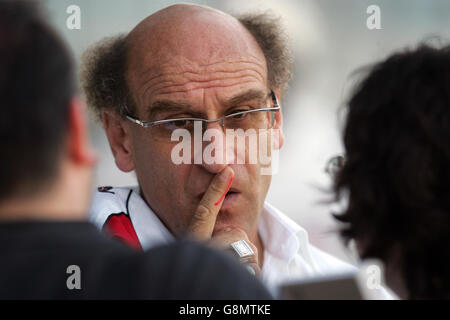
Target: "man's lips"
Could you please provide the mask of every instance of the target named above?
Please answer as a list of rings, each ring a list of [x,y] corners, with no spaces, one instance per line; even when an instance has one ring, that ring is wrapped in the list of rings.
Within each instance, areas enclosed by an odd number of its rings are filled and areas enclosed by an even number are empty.
[[[226,212],[231,213],[231,212],[235,206],[237,201],[240,199],[241,194],[238,190],[234,188],[230,188],[230,190],[226,193],[220,206],[220,211],[218,212]],[[204,195],[205,191],[198,196],[198,201],[200,201]],[[217,198],[219,199],[214,199],[214,201],[218,201],[221,199]]]
[[[238,189],[231,187],[227,193],[226,193],[225,198],[226,200],[229,196],[238,194],[241,192]],[[200,193],[197,197],[199,201],[202,199],[205,193],[206,192],[201,192],[203,193]]]
[[[220,211],[221,212],[226,212],[224,211],[231,212],[233,207],[233,205],[240,197],[241,193],[239,192],[235,192],[230,190],[226,195],[222,203],[222,205]]]

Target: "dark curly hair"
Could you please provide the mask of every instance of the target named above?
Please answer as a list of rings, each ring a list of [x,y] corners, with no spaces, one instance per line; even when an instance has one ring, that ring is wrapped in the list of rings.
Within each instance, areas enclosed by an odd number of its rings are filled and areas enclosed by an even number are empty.
[[[82,86],[87,98],[87,104],[99,120],[102,108],[110,108],[122,116],[134,111],[134,103],[131,98],[130,91],[125,79],[128,46],[127,35],[122,34],[114,37],[105,38],[92,46],[83,54],[81,70],[81,78]],[[276,88],[285,91],[292,77],[293,59],[292,51],[288,45],[288,39],[279,18],[269,12],[248,14],[236,17],[253,36],[261,48],[266,59],[268,70],[268,81],[271,88]]]
[[[372,67],[370,72],[356,88],[349,101],[347,119],[343,136],[346,155],[345,164],[336,176],[334,188],[337,200],[347,193],[348,197],[348,206],[343,212],[333,215],[340,221],[346,223],[341,233],[346,240],[354,239],[363,244],[359,249],[362,258],[378,258],[388,264],[393,248],[399,248],[400,258],[400,273],[409,298],[450,298],[450,177],[450,45],[439,49],[422,43],[417,49],[399,52]]]

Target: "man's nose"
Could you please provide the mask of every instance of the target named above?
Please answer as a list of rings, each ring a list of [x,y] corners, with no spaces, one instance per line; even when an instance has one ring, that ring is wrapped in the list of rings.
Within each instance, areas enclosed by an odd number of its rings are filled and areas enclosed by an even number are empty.
[[[212,122],[207,124],[203,135],[202,152],[202,166],[209,172],[214,174],[219,172],[223,170],[228,164],[230,156],[227,156],[225,129],[222,126],[221,120],[216,122]]]

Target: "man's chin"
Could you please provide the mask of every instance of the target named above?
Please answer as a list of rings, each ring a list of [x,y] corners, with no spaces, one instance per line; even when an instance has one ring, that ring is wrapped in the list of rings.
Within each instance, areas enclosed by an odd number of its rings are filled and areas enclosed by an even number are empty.
[[[214,233],[220,232],[222,230],[226,228],[230,228],[243,229],[240,225],[231,223],[221,222],[216,222],[213,232],[213,237],[214,235]]]
[[[213,232],[217,232],[223,229],[228,227],[233,228],[238,228],[247,231],[249,215],[251,215],[252,210],[249,208],[248,203],[242,193],[233,193],[231,194],[227,194],[223,202],[220,210],[217,217]]]
[[[223,212],[219,212],[216,221],[213,232],[214,233],[226,228],[234,228],[241,229],[245,231],[246,230],[245,223],[246,222],[242,221],[242,217],[237,214],[233,213],[229,211],[225,211]]]

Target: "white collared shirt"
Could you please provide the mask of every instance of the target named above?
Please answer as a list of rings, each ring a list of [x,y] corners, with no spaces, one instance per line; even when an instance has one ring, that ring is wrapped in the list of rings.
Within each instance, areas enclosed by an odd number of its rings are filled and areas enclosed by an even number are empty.
[[[300,226],[284,214],[266,202],[259,221],[258,229],[264,248],[264,260],[261,272],[261,279],[273,293],[279,284],[291,280],[302,280],[311,277],[353,272],[357,273],[357,268],[330,255],[310,244],[306,230]],[[129,215],[135,231],[144,251],[158,245],[167,244],[175,240],[173,236],[158,217],[140,196],[138,187],[118,187],[109,188],[105,191],[95,191],[90,212],[89,220],[101,229],[110,215],[121,213]]]
[[[304,229],[284,214],[266,202],[259,222],[259,231],[264,247],[264,261],[262,269],[262,281],[272,288],[276,287],[280,283],[289,280],[298,279],[343,273],[354,272],[358,271],[355,267],[340,260],[324,252],[310,244],[306,230]]]

